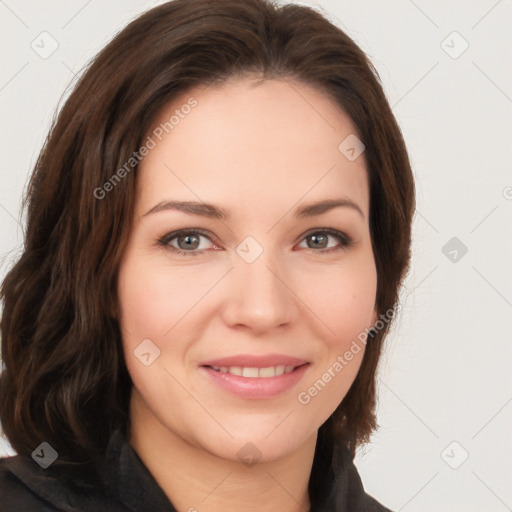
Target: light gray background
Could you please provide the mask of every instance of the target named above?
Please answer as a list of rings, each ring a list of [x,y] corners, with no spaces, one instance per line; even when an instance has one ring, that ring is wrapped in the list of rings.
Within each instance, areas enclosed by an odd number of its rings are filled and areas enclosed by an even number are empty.
[[[402,297],[403,311],[388,341],[380,372],[379,429],[371,445],[360,451],[355,459],[367,491],[396,511],[512,511],[512,444],[509,435],[512,417],[512,378],[510,373],[512,313],[512,179],[511,166],[512,91],[511,52],[512,0],[450,1],[343,1],[297,2],[318,6],[368,53],[377,68],[408,145],[417,182],[418,209],[414,224],[413,263]],[[22,241],[20,200],[55,110],[75,74],[131,19],[161,2],[136,0],[70,1],[0,0],[0,32],[1,42],[0,107],[2,116],[0,182],[0,280],[19,253]],[[44,60],[30,46],[46,30],[60,45],[53,54]],[[442,249],[452,237],[457,237],[456,245]],[[12,453],[5,442],[0,453]],[[461,242],[469,249],[462,255]]]

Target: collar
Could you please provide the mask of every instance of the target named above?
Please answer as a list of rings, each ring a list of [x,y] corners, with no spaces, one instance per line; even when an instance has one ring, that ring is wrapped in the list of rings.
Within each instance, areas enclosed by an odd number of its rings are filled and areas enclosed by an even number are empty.
[[[102,463],[98,467],[98,471],[109,495],[122,503],[130,510],[135,512],[151,510],[161,512],[176,512],[170,501],[135,451],[128,443],[126,438],[117,430],[111,437]]]
[[[150,510],[161,512],[176,512],[170,501],[155,480],[140,458],[121,433],[117,431],[111,437],[103,463],[99,469],[109,494],[134,512]],[[336,454],[328,468],[319,469],[322,473],[322,491],[319,498],[311,503],[311,512],[349,512],[367,510],[367,506],[374,501],[365,492],[358,472],[348,449],[343,445],[338,443],[335,449]]]
[[[98,461],[95,470],[92,464],[66,472],[53,466],[46,469],[40,468],[30,457],[18,456],[0,460],[4,469],[16,477],[34,495],[64,512],[72,512],[78,510],[85,512],[97,512],[98,508],[112,512],[177,512],[172,504],[138,455],[121,433],[117,430],[110,438],[106,451]],[[332,462],[325,467],[317,467],[320,485],[318,497],[312,499],[311,512],[359,512],[366,511],[391,512],[365,493],[360,477],[349,452],[345,446],[338,444],[333,451]]]

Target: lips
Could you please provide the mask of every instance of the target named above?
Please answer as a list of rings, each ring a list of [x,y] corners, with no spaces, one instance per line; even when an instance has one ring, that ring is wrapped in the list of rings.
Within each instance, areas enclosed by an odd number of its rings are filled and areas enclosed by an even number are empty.
[[[297,368],[291,365],[289,366],[279,365],[275,366],[261,368],[255,367],[241,367],[237,366],[225,367],[220,367],[212,366],[208,367],[217,372],[224,373],[229,373],[233,375],[241,376],[247,378],[269,378],[285,374],[290,373]]]
[[[270,354],[266,355],[234,355],[223,358],[210,360],[201,363],[200,366],[221,367],[263,368],[282,366],[292,366],[295,368],[307,363],[308,361],[298,358],[290,356],[278,354]]]
[[[229,356],[229,357],[206,361],[200,365],[200,369],[208,379],[216,384],[225,391],[245,399],[266,399],[274,397],[295,387],[302,378],[310,365],[308,361],[299,358],[277,354],[271,354],[262,356],[248,355]]]

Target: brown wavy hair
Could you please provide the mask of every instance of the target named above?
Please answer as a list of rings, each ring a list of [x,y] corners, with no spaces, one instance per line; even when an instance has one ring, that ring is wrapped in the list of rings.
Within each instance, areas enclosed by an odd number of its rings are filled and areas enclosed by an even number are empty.
[[[1,322],[3,369],[0,379],[0,418],[4,432],[18,454],[29,455],[42,440],[50,443],[59,453],[57,464],[84,463],[104,451],[111,433],[118,428],[126,435],[129,428],[129,403],[132,384],[123,359],[120,326],[118,320],[117,278],[119,265],[129,236],[136,195],[136,168],[102,201],[93,194],[139,149],[157,113],[176,96],[198,85],[219,85],[231,78],[253,75],[265,79],[290,79],[312,86],[329,96],[353,121],[364,144],[370,187],[370,230],[378,277],[376,304],[379,315],[397,305],[399,287],[409,267],[412,219],[415,203],[414,182],[404,140],[383,91],[377,71],[353,40],[315,9],[291,4],[280,6],[268,0],[175,0],[149,10],[125,27],[88,65],[54,121],[34,168],[23,201],[27,216],[23,253],[3,280],[0,295],[4,307]],[[311,482],[322,460],[332,454],[336,441],[344,444],[353,456],[358,445],[367,442],[375,428],[376,370],[389,322],[369,342],[358,374],[346,397],[320,429]]]

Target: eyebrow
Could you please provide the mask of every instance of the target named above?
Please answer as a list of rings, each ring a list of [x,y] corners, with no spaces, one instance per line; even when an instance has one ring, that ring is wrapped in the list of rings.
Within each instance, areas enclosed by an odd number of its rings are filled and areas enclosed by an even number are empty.
[[[230,216],[229,212],[223,208],[213,204],[191,201],[177,201],[167,200],[159,203],[146,212],[142,217],[162,211],[172,210],[179,211],[192,215],[221,220],[228,220]],[[354,202],[347,198],[341,198],[337,199],[330,199],[304,204],[300,206],[295,210],[294,215],[299,218],[307,218],[317,216],[325,213],[337,207],[347,207],[356,211],[364,218],[364,214],[360,207]]]

